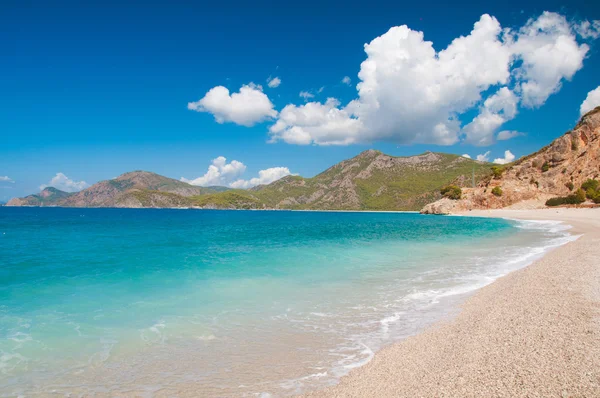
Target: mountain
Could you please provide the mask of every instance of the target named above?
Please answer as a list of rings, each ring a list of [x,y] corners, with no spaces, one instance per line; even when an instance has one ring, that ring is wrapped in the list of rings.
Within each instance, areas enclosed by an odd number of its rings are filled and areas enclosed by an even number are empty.
[[[194,204],[189,198],[195,196],[222,191],[222,186],[217,189],[198,187],[153,173],[144,171],[134,171],[122,175],[114,179],[100,182],[79,192],[70,194],[51,187],[44,189],[40,194],[27,196],[21,199],[13,199],[8,202],[7,206],[46,206],[83,207],[187,207]]]
[[[420,155],[407,157],[393,157],[374,150],[368,150],[353,158],[341,162],[312,178],[305,178],[298,176],[287,176],[268,185],[260,186],[247,190],[236,190],[219,187],[202,188],[152,173],[139,171],[124,174],[113,180],[102,181],[82,191],[72,194],[63,193],[54,200],[43,202],[37,199],[41,194],[11,200],[8,205],[15,206],[33,206],[50,205],[70,207],[189,207],[239,209],[312,209],[345,210],[418,210],[424,205],[440,197],[439,189],[451,182],[463,186],[471,184],[472,173],[478,181],[490,174],[489,165],[455,155],[429,152]]]
[[[10,200],[6,205],[9,206],[58,206],[65,200],[73,194],[59,190],[53,187],[47,187],[42,190],[39,194],[30,195],[26,197],[22,198],[15,198]]]
[[[537,152],[522,158],[497,170],[495,178],[491,176],[481,181],[475,189],[463,189],[463,199],[457,201],[445,199],[432,203],[422,209],[422,213],[431,213],[442,214],[473,209],[489,209],[516,206],[535,208],[545,207],[546,200],[552,197],[570,195],[587,180],[600,178],[600,106],[583,116],[572,131],[568,132]],[[496,187],[496,195],[492,192]]]
[[[420,155],[407,157],[393,157],[374,150],[368,150],[353,158],[341,162],[312,178],[305,178],[298,176],[287,176],[268,185],[259,186],[246,191],[231,191],[202,198],[201,206],[223,208],[221,207],[238,208],[240,202],[246,208],[307,209],[340,210],[419,210],[424,205],[440,197],[440,188],[453,182],[460,185],[471,184],[473,171],[477,181],[490,174],[490,165],[455,155],[429,152]]]

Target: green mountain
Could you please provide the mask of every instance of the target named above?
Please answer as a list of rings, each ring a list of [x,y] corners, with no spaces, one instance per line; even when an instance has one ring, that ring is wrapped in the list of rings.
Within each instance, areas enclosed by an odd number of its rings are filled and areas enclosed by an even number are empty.
[[[340,162],[311,179],[298,176],[287,176],[268,185],[260,186],[248,190],[230,189],[219,187],[202,188],[152,173],[139,171],[124,174],[116,179],[100,182],[82,191],[54,201],[54,205],[74,207],[193,207],[223,209],[313,209],[336,210],[419,210],[426,204],[440,198],[439,189],[451,183],[463,186],[471,186],[473,171],[477,182],[491,173],[489,164],[475,161],[455,155],[429,152],[420,155],[407,157],[393,157],[374,150],[368,150],[353,158]],[[12,199],[8,205],[43,205],[31,199],[40,195],[34,195],[21,199]]]
[[[374,150],[368,150],[353,158],[341,162],[312,178],[305,178],[297,176],[287,176],[268,185],[256,187],[247,191],[230,191],[225,194],[215,194],[202,199],[202,206],[222,208],[224,207],[237,208],[241,197],[246,207],[256,202],[255,208],[302,209],[344,210],[419,210],[426,204],[441,197],[439,191],[443,186],[453,183],[463,186],[471,186],[474,171],[476,182],[490,174],[490,164],[474,161],[457,155],[428,152],[420,155],[407,157],[393,157]],[[235,201],[229,201],[235,193]]]

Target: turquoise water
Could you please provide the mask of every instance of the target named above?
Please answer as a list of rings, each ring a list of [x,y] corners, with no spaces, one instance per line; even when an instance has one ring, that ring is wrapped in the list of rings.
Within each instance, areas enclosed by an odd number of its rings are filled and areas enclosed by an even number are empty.
[[[392,341],[413,334],[434,321],[449,314],[463,295],[529,262],[544,251],[570,240],[564,229],[552,223],[518,222],[496,219],[421,216],[416,214],[384,213],[276,212],[120,209],[9,208],[0,208],[0,395],[5,396],[47,394],[139,394],[200,392],[204,395],[291,394],[332,383],[349,370],[368,361],[376,350]]]

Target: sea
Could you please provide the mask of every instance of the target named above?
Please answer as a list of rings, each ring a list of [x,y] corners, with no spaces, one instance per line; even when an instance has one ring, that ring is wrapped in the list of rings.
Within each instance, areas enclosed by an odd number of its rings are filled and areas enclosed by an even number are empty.
[[[234,211],[177,209],[0,208],[0,396],[212,396],[269,397],[293,395],[334,384],[347,372],[368,362],[383,347],[419,332],[433,323],[456,315],[463,301],[477,289],[510,272],[526,266],[546,252],[573,239],[566,226],[558,223],[470,217],[430,216],[409,213],[275,211]]]

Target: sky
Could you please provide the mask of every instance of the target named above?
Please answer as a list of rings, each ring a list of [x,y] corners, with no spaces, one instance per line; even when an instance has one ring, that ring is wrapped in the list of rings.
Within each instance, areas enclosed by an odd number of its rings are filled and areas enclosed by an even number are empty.
[[[503,1],[478,5],[471,2],[339,2],[305,1],[294,5],[287,2],[118,1],[87,2],[3,0],[0,7],[0,201],[37,192],[46,185],[73,192],[131,170],[148,170],[197,185],[225,185],[243,189],[293,173],[309,177],[370,147],[395,156],[415,155],[428,150],[452,153],[504,163],[535,151],[573,127],[584,110],[600,104],[600,3],[591,1]]]

